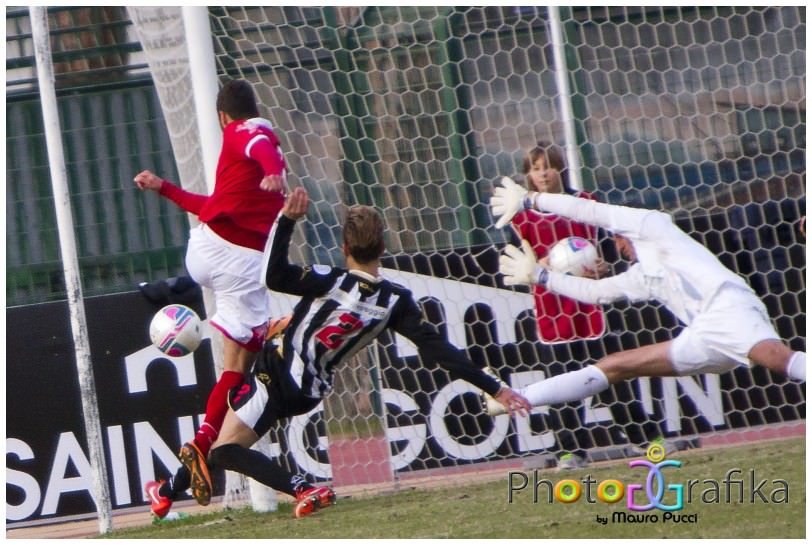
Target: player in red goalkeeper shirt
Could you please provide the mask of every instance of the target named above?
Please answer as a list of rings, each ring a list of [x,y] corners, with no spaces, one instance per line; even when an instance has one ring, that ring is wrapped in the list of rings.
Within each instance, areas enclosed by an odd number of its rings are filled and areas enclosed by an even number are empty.
[[[223,142],[217,166],[215,186],[211,196],[186,191],[146,170],[134,177],[138,189],[155,191],[185,210],[198,216],[200,224],[191,230],[186,256],[186,266],[191,278],[214,292],[216,310],[209,323],[224,334],[224,370],[208,399],[205,418],[194,439],[181,448],[180,460],[190,466],[193,479],[208,479],[208,475],[199,475],[201,468],[194,461],[205,457],[218,435],[227,410],[227,394],[230,389],[241,384],[262,346],[267,328],[266,318],[270,313],[270,294],[260,280],[263,263],[263,252],[270,229],[284,203],[286,184],[285,161],[277,138],[269,121],[260,117],[253,89],[249,81],[231,80],[222,86],[217,97],[217,110],[223,134]]]
[[[582,303],[549,291],[541,285],[533,287],[536,308],[536,316],[540,338],[544,343],[556,343],[602,337],[605,327],[602,306]],[[539,259],[544,258],[558,241],[568,237],[577,236],[596,242],[597,231],[594,227],[552,214],[545,214],[528,208],[520,212],[513,218],[511,224],[520,239],[528,241]],[[528,152],[523,162],[523,171],[526,176],[528,189],[533,191],[551,193],[565,193],[593,200],[592,194],[571,189],[568,184],[566,167],[561,149],[549,142],[541,141]],[[599,272],[607,273],[608,267],[601,261]]]

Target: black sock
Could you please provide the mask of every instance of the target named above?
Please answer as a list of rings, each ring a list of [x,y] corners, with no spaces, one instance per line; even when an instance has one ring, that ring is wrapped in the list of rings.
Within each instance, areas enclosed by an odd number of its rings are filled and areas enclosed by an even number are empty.
[[[174,501],[181,494],[190,487],[191,478],[190,471],[185,465],[181,465],[175,474],[166,482],[162,484],[158,491],[160,495],[168,498]]]
[[[309,490],[315,488],[315,486],[308,482],[306,480],[302,475],[296,475],[290,474],[290,480],[291,486],[295,493],[297,495],[303,491]]]
[[[250,477],[259,482],[276,490],[290,495],[294,497],[302,485],[302,478],[291,473],[279,464],[258,451],[235,444],[226,444],[213,449],[209,454],[210,469],[215,465],[221,468],[238,472]]]

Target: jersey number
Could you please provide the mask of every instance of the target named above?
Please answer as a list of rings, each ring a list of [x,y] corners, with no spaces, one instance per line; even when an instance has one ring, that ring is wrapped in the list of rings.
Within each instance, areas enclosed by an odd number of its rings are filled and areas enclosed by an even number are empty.
[[[334,350],[338,349],[344,342],[346,336],[363,327],[363,322],[351,314],[342,314],[338,319],[340,323],[336,325],[330,325],[323,328],[315,335],[318,340],[329,349]]]
[[[245,395],[250,392],[251,386],[250,384],[244,383],[239,389],[232,399],[232,403],[237,404],[241,398]]]

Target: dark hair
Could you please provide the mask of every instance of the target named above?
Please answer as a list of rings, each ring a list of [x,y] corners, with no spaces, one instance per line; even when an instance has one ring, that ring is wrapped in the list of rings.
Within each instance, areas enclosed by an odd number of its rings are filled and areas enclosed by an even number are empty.
[[[546,140],[540,140],[532,149],[528,151],[523,160],[523,174],[528,174],[534,164],[539,158],[544,157],[548,167],[557,170],[560,174],[563,188],[566,193],[575,193],[569,183],[568,175],[569,173],[564,154],[560,147]]]
[[[347,213],[343,229],[343,239],[350,255],[360,264],[367,264],[379,258],[385,250],[384,231],[384,223],[380,214],[373,207],[357,205],[350,208]]]
[[[225,113],[235,120],[253,118],[259,116],[256,100],[252,85],[248,81],[242,80],[230,80],[223,85],[218,93],[216,104],[217,111]]]

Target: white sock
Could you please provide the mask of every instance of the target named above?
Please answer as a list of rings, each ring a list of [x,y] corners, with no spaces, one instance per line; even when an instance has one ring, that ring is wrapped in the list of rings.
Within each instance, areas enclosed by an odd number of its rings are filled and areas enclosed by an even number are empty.
[[[521,392],[533,406],[556,404],[580,400],[605,390],[609,385],[606,375],[594,365],[589,365],[582,369],[557,375],[530,385]]]
[[[787,365],[786,372],[787,376],[791,379],[798,382],[805,382],[806,374],[806,352],[794,352]]]

